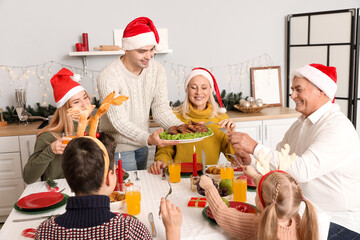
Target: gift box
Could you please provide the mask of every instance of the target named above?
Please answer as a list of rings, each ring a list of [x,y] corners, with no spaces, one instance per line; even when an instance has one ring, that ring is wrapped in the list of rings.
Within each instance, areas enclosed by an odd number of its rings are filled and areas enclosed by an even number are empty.
[[[207,199],[203,197],[199,198],[201,197],[191,197],[190,201],[188,203],[188,207],[195,207],[204,208],[206,206],[207,200]]]

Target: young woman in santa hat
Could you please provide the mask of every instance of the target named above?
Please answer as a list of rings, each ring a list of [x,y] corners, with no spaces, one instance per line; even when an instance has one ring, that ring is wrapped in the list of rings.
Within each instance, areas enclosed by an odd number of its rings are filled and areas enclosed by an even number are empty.
[[[187,123],[190,121],[197,122],[207,122],[211,121],[215,123],[207,125],[214,133],[214,135],[199,142],[158,148],[155,158],[155,162],[151,165],[148,171],[154,174],[160,174],[162,168],[166,167],[168,162],[172,162],[172,159],[179,160],[182,162],[192,162],[192,155],[194,151],[194,147],[199,150],[204,150],[206,158],[206,164],[210,165],[217,164],[221,152],[234,154],[234,150],[227,140],[228,136],[218,128],[223,127],[227,128],[228,132],[232,132],[236,125],[231,121],[226,113],[226,109],[223,107],[218,87],[215,78],[207,69],[198,67],[200,68],[194,68],[187,76],[184,83],[184,88],[186,92],[186,96],[184,102],[178,107],[173,110],[182,122]],[[220,106],[220,108],[212,94],[213,89],[215,92]],[[202,162],[202,156],[198,156],[198,161]]]
[[[62,137],[63,133],[74,133],[76,127],[71,117],[67,115],[67,110],[70,108],[77,107],[81,109],[84,109],[91,104],[90,96],[82,86],[77,82],[80,78],[79,74],[74,74],[69,70],[63,67],[59,72],[52,77],[51,82],[53,88],[54,96],[57,108],[48,126],[47,126],[38,133],[34,149],[34,152],[30,157],[27,164],[25,165],[23,175],[24,181],[28,184],[35,182],[39,178],[45,180],[48,178],[55,179],[64,178],[61,167],[61,156],[66,146],[63,142],[63,140],[72,140],[68,137]]]

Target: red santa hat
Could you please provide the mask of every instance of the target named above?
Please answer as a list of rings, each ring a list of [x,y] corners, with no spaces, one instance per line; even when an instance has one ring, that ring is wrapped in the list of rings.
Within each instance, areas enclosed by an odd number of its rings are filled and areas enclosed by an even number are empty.
[[[209,82],[212,89],[214,89],[217,99],[221,108],[220,107],[220,112],[222,113],[226,113],[226,109],[223,106],[223,105],[219,89],[215,78],[211,72],[206,69],[201,67],[199,67],[192,69],[192,70],[186,77],[184,82],[184,86],[185,92],[191,79],[196,76],[200,75],[205,77]]]
[[[305,77],[306,78],[325,93],[334,103],[334,99],[337,88],[336,81],[337,83],[337,75],[336,68],[331,66],[327,66],[320,64],[310,64],[302,67],[296,70],[293,74],[294,75],[299,74]]]
[[[122,46],[123,50],[130,50],[139,49],[143,47],[151,45],[155,45],[156,51],[161,51],[159,44],[159,36],[156,28],[151,19],[144,17],[139,17],[130,22],[126,27],[123,33]]]
[[[81,78],[79,74],[75,74],[69,70],[65,68],[62,68],[59,72],[52,77],[50,81],[53,88],[53,92],[57,108],[59,108],[63,106],[71,97],[80,92],[84,90],[85,90],[78,82]]]

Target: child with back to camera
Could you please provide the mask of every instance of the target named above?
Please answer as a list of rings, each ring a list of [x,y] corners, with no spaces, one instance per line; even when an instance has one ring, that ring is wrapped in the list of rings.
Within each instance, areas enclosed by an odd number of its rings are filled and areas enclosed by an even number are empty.
[[[40,224],[34,239],[104,239],[105,237],[111,239],[152,239],[151,235],[145,225],[130,215],[118,213],[114,213],[110,211],[110,201],[109,196],[114,189],[117,179],[116,180],[114,155],[116,143],[113,137],[104,133],[100,133],[99,139],[92,137],[81,137],[71,140],[65,149],[63,156],[62,166],[65,177],[71,189],[75,193],[75,197],[70,197],[68,200],[65,213],[59,216],[54,216]],[[162,199],[161,203],[162,215],[167,234],[167,236],[174,236],[167,233],[175,228],[180,230],[181,220],[181,211],[167,200]],[[171,239],[180,239],[179,235]]]
[[[250,239],[273,240],[273,239],[286,240],[298,239],[303,240],[318,240],[318,227],[316,211],[313,205],[303,197],[302,191],[298,183],[292,176],[281,170],[269,171],[265,161],[259,157],[259,166],[257,163],[257,169],[263,174],[259,174],[252,166],[243,166],[245,174],[253,178],[257,185],[255,202],[259,213],[255,214],[241,212],[233,208],[229,208],[222,200],[211,179],[204,175],[201,177],[200,186],[204,189],[210,209],[218,225],[230,234],[240,239]],[[306,204],[305,210],[301,218],[298,212],[302,201]],[[289,165],[290,157],[284,156],[287,162],[283,168],[279,164],[279,169],[285,170]]]

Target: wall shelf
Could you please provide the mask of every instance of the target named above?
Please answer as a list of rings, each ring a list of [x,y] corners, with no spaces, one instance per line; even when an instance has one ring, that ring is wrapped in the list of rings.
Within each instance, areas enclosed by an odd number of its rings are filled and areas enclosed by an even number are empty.
[[[95,51],[77,52],[69,52],[69,56],[80,57],[82,58],[84,73],[85,77],[87,74],[87,56],[108,56],[123,55],[125,52],[122,50],[118,51]],[[167,49],[160,52],[155,52],[155,54],[164,54],[171,53],[174,51],[171,49]]]

